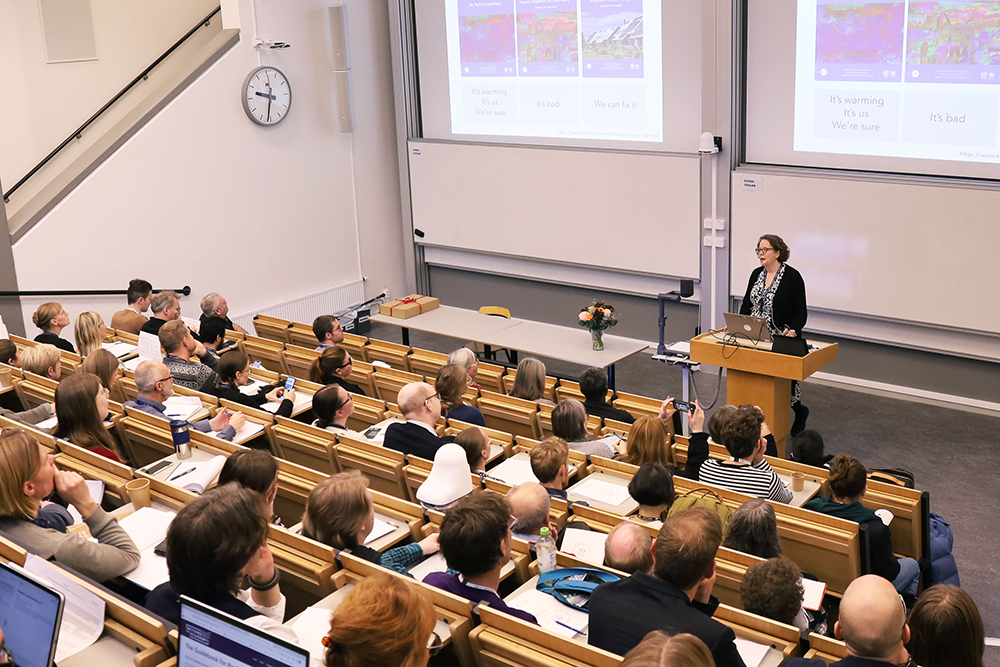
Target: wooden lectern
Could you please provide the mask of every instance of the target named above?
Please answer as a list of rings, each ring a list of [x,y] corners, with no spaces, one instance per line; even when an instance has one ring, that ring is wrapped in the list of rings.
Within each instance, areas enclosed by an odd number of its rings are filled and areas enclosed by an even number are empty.
[[[786,457],[786,438],[790,430],[791,380],[802,381],[835,359],[838,354],[839,344],[809,341],[811,346],[819,347],[803,357],[772,353],[769,342],[755,345],[744,339],[739,345],[723,343],[724,331],[715,331],[698,336],[690,340],[690,357],[694,362],[727,368],[727,403],[732,405],[751,404],[759,406],[763,411],[777,443],[778,453],[781,458]]]

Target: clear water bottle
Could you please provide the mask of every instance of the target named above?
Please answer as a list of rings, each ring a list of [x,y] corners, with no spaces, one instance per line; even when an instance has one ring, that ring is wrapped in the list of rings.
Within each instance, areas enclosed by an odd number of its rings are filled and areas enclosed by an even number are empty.
[[[535,549],[540,572],[547,572],[556,569],[556,545],[554,540],[551,536],[549,527],[543,527],[540,531],[540,536],[535,545]]]

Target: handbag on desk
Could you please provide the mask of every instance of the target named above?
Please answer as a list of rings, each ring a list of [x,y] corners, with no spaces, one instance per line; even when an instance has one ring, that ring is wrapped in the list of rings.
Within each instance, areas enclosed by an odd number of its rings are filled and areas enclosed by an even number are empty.
[[[589,598],[591,593],[601,584],[621,580],[618,576],[601,570],[589,568],[559,568],[548,572],[540,573],[536,586],[537,590],[550,594],[562,603],[568,606],[581,611],[588,611]],[[580,598],[587,598],[582,602]]]

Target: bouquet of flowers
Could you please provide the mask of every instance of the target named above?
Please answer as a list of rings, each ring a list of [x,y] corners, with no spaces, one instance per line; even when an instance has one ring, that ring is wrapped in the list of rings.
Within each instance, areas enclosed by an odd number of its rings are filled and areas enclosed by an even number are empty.
[[[607,328],[615,326],[618,322],[614,314],[614,307],[600,300],[591,306],[581,308],[578,320],[579,325],[590,330],[593,340],[593,349],[598,351],[604,349],[603,338],[603,333]]]

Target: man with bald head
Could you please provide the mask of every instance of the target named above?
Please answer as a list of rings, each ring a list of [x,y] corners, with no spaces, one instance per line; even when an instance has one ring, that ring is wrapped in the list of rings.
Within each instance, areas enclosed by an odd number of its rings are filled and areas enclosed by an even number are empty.
[[[153,360],[140,362],[135,372],[135,380],[138,391],[137,399],[124,403],[125,407],[134,408],[163,419],[172,419],[165,414],[166,408],[165,401],[174,394],[173,379],[170,371],[164,363]],[[235,435],[236,431],[244,425],[245,419],[240,412],[231,413],[222,409],[216,417],[188,423],[190,427],[206,433],[217,431],[220,438],[231,441]]]
[[[640,525],[627,521],[615,526],[609,533],[605,543],[604,565],[629,574],[636,572],[651,573],[653,568],[652,539],[651,535]]]
[[[397,401],[406,422],[390,424],[385,432],[384,447],[433,461],[438,448],[442,445],[453,441],[455,436],[440,437],[435,429],[441,414],[441,399],[432,385],[422,382],[408,384],[402,387],[397,396]]]
[[[848,657],[834,663],[830,667],[885,667],[886,663],[894,665],[914,666],[905,647],[910,638],[904,602],[891,583],[879,575],[865,575],[854,580],[845,591],[840,605],[839,618],[834,627],[834,635],[847,645]],[[782,664],[789,667],[825,667],[825,663],[817,659],[792,658]]]
[[[550,496],[544,487],[535,482],[526,482],[512,488],[507,494],[506,498],[511,510],[511,514],[516,520],[511,528],[512,536],[526,541],[533,545],[538,539],[541,528],[548,527],[555,540],[556,532],[551,525],[549,519],[549,513],[551,502]]]

